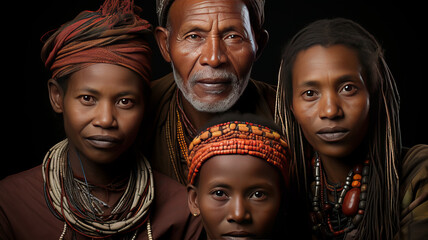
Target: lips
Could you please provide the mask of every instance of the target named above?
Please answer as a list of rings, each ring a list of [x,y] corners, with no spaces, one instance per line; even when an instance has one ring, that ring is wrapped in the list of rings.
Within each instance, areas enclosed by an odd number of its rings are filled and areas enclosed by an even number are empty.
[[[332,142],[330,143],[338,142],[342,140],[348,135],[349,131],[348,129],[341,127],[336,127],[328,127],[320,129],[317,133],[316,133],[318,137],[327,142]]]
[[[245,231],[233,231],[222,235],[223,239],[233,240],[234,239],[241,239],[239,240],[248,239],[252,239],[256,236],[255,235]]]
[[[219,94],[226,90],[231,84],[231,80],[227,79],[201,79],[197,81],[196,80],[196,85],[201,88],[207,93],[214,94]]]
[[[104,135],[95,135],[86,138],[86,141],[92,146],[99,149],[106,149],[113,148],[119,144],[121,143],[120,139],[112,136]]]

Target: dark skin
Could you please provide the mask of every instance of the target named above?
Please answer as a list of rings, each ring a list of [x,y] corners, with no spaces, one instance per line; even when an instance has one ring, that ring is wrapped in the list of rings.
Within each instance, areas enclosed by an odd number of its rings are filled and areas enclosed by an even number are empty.
[[[80,162],[81,160],[88,183],[100,186],[105,186],[120,179],[124,179],[129,175],[131,164],[127,155],[128,151],[136,139],[143,116],[144,110],[143,86],[142,79],[133,71],[123,67],[111,64],[104,64],[98,63],[85,68],[72,74],[67,83],[66,93],[55,80],[49,80],[48,87],[50,100],[54,111],[63,115],[65,132],[69,141],[69,157],[74,175],[83,178],[83,174]],[[95,189],[92,194],[112,207],[123,193],[112,194],[105,191]]]
[[[265,30],[255,33],[251,25],[248,10],[242,1],[208,0],[203,1],[191,0],[175,0],[169,11],[169,28],[157,27],[155,33],[158,45],[165,60],[172,63],[184,86],[186,86],[189,93],[182,92],[179,96],[186,114],[197,130],[207,123],[216,114],[212,112],[200,111],[191,103],[181,94],[192,94],[196,100],[200,102],[202,106],[215,103],[226,99],[233,94],[238,94],[237,99],[242,94],[250,75],[252,65],[261,53],[268,40],[268,35]],[[232,81],[227,77],[214,77],[209,73],[214,71],[225,72],[236,76],[238,93],[233,93]],[[193,84],[188,82],[196,73],[206,71],[206,74]]]
[[[188,201],[191,212],[201,215],[204,226],[208,239],[234,239],[239,237],[239,239],[270,239],[273,231],[281,205],[281,175],[277,169],[262,159],[249,155],[219,155],[213,157],[204,163],[199,174],[197,185],[188,185]]]
[[[370,103],[369,94],[361,65],[355,50],[342,45],[334,45],[327,48],[319,45],[315,45],[299,53],[293,66],[293,101],[292,110],[307,140],[319,155],[328,178],[331,182],[344,184],[347,175],[357,162],[361,163],[364,159],[366,153],[363,149],[365,145],[364,140],[367,133],[369,118],[369,109]]]

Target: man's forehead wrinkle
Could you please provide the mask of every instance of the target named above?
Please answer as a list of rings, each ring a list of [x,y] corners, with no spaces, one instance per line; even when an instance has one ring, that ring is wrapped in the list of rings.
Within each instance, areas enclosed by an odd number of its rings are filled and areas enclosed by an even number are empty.
[[[217,3],[213,3],[201,2],[200,3],[196,3],[190,8],[186,10],[188,11],[192,11],[192,14],[241,14],[240,11],[238,13],[235,8],[230,8],[230,6],[226,4],[221,4],[221,2]]]

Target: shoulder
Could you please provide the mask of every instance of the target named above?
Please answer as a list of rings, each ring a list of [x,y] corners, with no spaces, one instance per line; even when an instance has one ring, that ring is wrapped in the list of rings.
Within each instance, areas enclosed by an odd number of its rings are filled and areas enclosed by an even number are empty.
[[[162,77],[151,82],[151,86],[152,94],[155,94],[161,92],[165,92],[169,90],[173,87],[175,87],[175,81],[172,73],[170,73]]]
[[[276,92],[276,86],[265,82],[253,79],[250,79],[250,82],[256,86],[256,87],[262,91]]]
[[[402,160],[402,164],[400,180],[403,185],[408,187],[409,183],[416,178],[421,177],[427,177],[428,171],[428,145],[421,144],[413,147],[405,151]]]
[[[153,228],[153,236],[155,239],[162,238],[169,239],[167,238],[188,239],[198,239],[202,230],[202,226],[200,217],[193,217],[190,212],[187,201],[187,192],[186,187],[180,184],[167,176],[156,171],[153,171],[155,194],[153,205],[152,204],[151,216]]]
[[[402,159],[402,169],[400,179],[401,219],[400,239],[408,239],[418,237],[421,239],[428,237],[428,232],[426,229],[426,224],[428,221],[428,145],[417,145],[407,150]]]
[[[269,116],[274,114],[276,97],[276,86],[260,81],[254,80],[255,79],[250,79],[246,89],[241,97],[244,101],[244,105],[250,104],[260,106],[261,109],[269,110]]]
[[[41,164],[31,169],[15,174],[9,176],[0,181],[0,192],[4,193],[7,192],[13,192],[13,193],[17,192],[33,191],[35,188],[42,187],[42,181],[43,183],[42,175],[42,171]],[[1,194],[2,196],[6,196],[6,194]],[[41,189],[37,189],[38,191]]]
[[[171,197],[177,197],[177,201],[183,201],[183,200],[187,203],[187,192],[186,187],[169,177],[161,173],[154,170],[153,175],[155,183],[155,187],[156,195],[159,195],[159,200],[166,201]]]
[[[46,204],[44,196],[42,169],[40,165],[29,170],[7,177],[0,182],[0,240],[3,236],[12,236],[17,239],[51,239],[56,234],[60,234],[63,224],[51,213]],[[10,237],[4,237],[7,239]]]

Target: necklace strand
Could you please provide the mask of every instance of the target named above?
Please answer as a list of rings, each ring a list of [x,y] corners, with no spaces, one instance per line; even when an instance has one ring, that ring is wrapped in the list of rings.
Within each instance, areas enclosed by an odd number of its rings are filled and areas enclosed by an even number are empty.
[[[344,186],[339,190],[336,189],[330,190],[327,183],[327,179],[322,168],[320,159],[317,153],[313,160],[314,176],[314,180],[312,188],[313,195],[312,200],[312,207],[311,220],[313,223],[313,231],[322,231],[324,234],[332,236],[338,236],[349,232],[357,227],[362,220],[366,206],[367,190],[367,178],[369,169],[369,160],[364,161],[364,166],[358,165],[351,169],[346,178]],[[333,205],[333,209],[331,209],[326,190],[333,191],[335,198]],[[341,215],[345,215],[348,220],[343,228]],[[337,220],[333,221],[331,217],[332,212],[337,212]],[[356,201],[350,201],[351,198],[356,199]],[[336,229],[332,224],[336,222]],[[337,192],[340,192],[338,198],[337,196]]]
[[[85,207],[88,204],[82,204],[79,199],[75,197],[76,193],[72,194],[70,187],[70,169],[67,164],[68,140],[66,139],[52,147],[45,157],[42,167],[42,171],[44,182],[45,196],[48,206],[55,215],[65,222],[65,227],[61,236],[64,237],[67,225],[84,236],[93,237],[107,237],[119,233],[123,233],[137,228],[146,222],[148,219],[149,208],[154,196],[154,191],[153,176],[150,165],[144,157],[137,162],[137,166],[134,178],[131,173],[127,188],[116,206],[112,211],[112,215],[116,212],[126,209],[123,214],[119,214],[119,219],[115,219],[107,218],[107,220],[99,219],[94,219],[86,213],[92,211]]]

